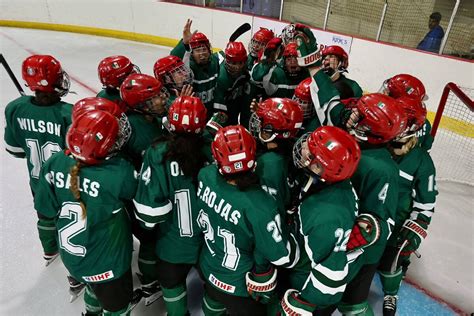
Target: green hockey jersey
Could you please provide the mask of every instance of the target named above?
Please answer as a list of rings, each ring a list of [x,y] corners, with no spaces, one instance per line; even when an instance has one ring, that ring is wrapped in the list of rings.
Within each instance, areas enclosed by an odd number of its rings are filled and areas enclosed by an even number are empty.
[[[235,125],[239,123],[239,116],[242,112],[242,116],[250,118],[250,104],[253,97],[254,90],[253,90],[249,80],[249,74],[245,72],[245,73],[236,78],[231,78],[225,67],[221,67],[217,81],[214,96],[214,111],[217,112],[221,111],[226,113],[228,116],[227,125]],[[244,120],[248,122],[248,118]]]
[[[257,162],[256,172],[260,179],[260,183],[263,189],[268,193],[276,200],[282,220],[286,217],[286,210],[290,203],[290,189],[288,183],[288,167],[290,158],[284,156],[273,151],[269,151],[258,157]]]
[[[382,148],[363,149],[361,158],[358,167],[351,180],[359,198],[359,213],[369,213],[375,215],[380,220],[381,232],[380,238],[376,243],[365,249],[363,256],[365,264],[373,264],[378,262],[384,250],[387,240],[393,231],[395,217],[398,203],[399,189],[399,171],[398,167],[392,158],[387,148],[381,147]]]
[[[186,51],[185,45],[183,44],[182,40],[174,47],[170,54],[181,58],[186,65],[192,70],[194,76],[193,83],[193,91],[195,96],[200,98],[208,110],[208,119],[212,116],[214,104],[214,96],[217,79],[219,74],[220,64],[223,58],[221,54],[217,53],[211,54],[210,61],[208,65],[198,65],[194,60],[190,51]]]
[[[421,129],[417,131],[416,136],[418,139],[417,144],[422,148],[429,152],[431,150],[434,139],[432,135],[431,134],[431,125],[430,120],[426,119],[424,124]]]
[[[154,140],[167,133],[166,129],[164,129],[160,118],[153,117],[153,121],[150,121],[142,114],[132,112],[127,115],[132,130],[130,137],[123,149],[125,155],[131,159],[137,170],[141,168],[142,158],[147,148],[152,144]]]
[[[226,182],[219,173],[215,164],[202,169],[198,177],[198,206],[199,212],[197,220],[204,237],[206,246],[203,246],[199,260],[199,266],[203,276],[207,282],[216,288],[230,295],[248,297],[245,279],[246,273],[255,268],[260,271],[268,268],[268,262],[280,266],[284,265],[291,266],[295,264],[295,260],[299,257],[296,244],[292,245],[285,232],[281,231],[281,219],[275,200],[260,188],[256,187],[241,191],[236,187]],[[256,256],[267,259],[267,267],[256,266]]]
[[[405,155],[401,156],[395,156],[394,159],[399,168],[399,187],[398,206],[395,219],[396,231],[402,226],[405,220],[410,218],[414,220],[420,218],[425,222],[429,223],[433,214],[436,201],[436,197],[438,193],[436,186],[436,176],[435,167],[429,154],[423,148],[415,147]]]
[[[121,101],[120,92],[119,90],[113,90],[109,89],[109,90],[106,89],[102,89],[97,95],[97,97],[99,97],[107,99],[111,101]]]
[[[363,91],[359,84],[355,81],[346,77],[346,76],[342,74],[340,77],[340,81],[341,80],[350,87],[353,93],[353,97],[358,98],[362,97],[363,93]]]
[[[134,201],[136,208],[136,216],[146,228],[152,228],[159,224],[158,236],[156,251],[159,258],[168,262],[193,264],[197,263],[200,247],[203,240],[196,222],[198,211],[196,198],[196,185],[191,178],[184,175],[176,161],[165,160],[165,156],[168,146],[166,142],[161,142],[147,150],[144,157],[138,189]]]
[[[320,70],[314,75],[310,86],[311,96],[316,112],[316,116],[319,121],[319,124],[313,122],[313,126],[329,125],[330,126],[337,126],[341,127],[343,124],[344,105],[340,101],[339,92],[335,87],[329,76]]]
[[[283,65],[277,63],[269,64],[262,62],[258,62],[253,68],[251,73],[252,81],[257,87],[261,87],[264,89],[266,96],[271,97],[292,98],[295,90],[298,84],[309,76],[308,70],[304,69],[295,77],[287,75]]]
[[[43,215],[49,218],[55,218],[61,257],[64,264],[72,276],[79,280],[91,283],[106,282],[121,277],[130,267],[132,256],[132,236],[129,219],[125,209],[124,201],[134,198],[137,186],[133,166],[122,158],[116,156],[95,165],[81,167],[79,174],[79,184],[81,199],[84,203],[87,211],[87,217],[83,216],[81,206],[74,197],[70,189],[70,170],[77,162],[63,151],[52,156],[43,166],[35,199],[35,209]]]
[[[9,103],[5,109],[5,130],[4,135],[5,147],[8,152],[16,156],[22,157],[26,157],[29,174],[31,190],[35,193],[39,177],[41,167],[53,154],[62,150],[65,148],[65,140],[67,129],[71,122],[72,105],[61,101],[55,104],[48,106],[39,106],[33,103],[33,96],[23,96]]]
[[[302,253],[300,262],[291,273],[292,286],[300,291],[303,299],[315,305],[320,309],[339,302],[348,282],[349,265],[346,252],[346,245],[358,212],[357,197],[350,181],[346,180],[341,182],[323,186],[313,194],[303,200],[299,208],[299,215],[298,224],[299,232],[298,239]]]

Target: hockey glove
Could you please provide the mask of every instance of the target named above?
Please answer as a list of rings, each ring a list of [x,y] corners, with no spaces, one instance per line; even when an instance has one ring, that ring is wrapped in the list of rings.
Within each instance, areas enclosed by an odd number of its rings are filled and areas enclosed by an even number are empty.
[[[368,247],[378,241],[380,237],[381,233],[381,228],[379,219],[373,215],[367,213],[363,213],[356,218],[356,222],[353,227],[348,241],[346,251],[353,251],[361,249]]]
[[[299,296],[299,292],[294,289],[288,289],[285,293],[280,303],[280,315],[286,315],[291,316],[296,315],[307,316],[311,316],[313,311],[314,311],[316,306],[304,300]]]
[[[409,242],[405,245],[400,254],[403,256],[408,256],[417,250],[421,244],[422,240],[426,238],[427,234],[426,230],[428,225],[426,222],[419,220],[415,220],[407,219],[404,223],[399,233],[397,241],[397,246],[401,247],[405,241],[405,240]]]
[[[209,120],[206,125],[206,129],[208,130],[210,134],[214,136],[218,130],[225,126],[228,119],[228,117],[226,113],[222,112],[215,112]]]
[[[269,302],[274,294],[277,282],[277,271],[273,266],[269,271],[260,274],[253,271],[246,274],[246,280],[247,290],[250,296],[257,301],[262,302],[260,303],[265,304]]]
[[[300,24],[296,24],[296,28],[297,32],[295,38],[297,45],[298,56],[297,60],[299,66],[303,67],[314,66],[321,66],[322,64],[321,53],[319,48],[315,37],[313,33],[307,26]]]

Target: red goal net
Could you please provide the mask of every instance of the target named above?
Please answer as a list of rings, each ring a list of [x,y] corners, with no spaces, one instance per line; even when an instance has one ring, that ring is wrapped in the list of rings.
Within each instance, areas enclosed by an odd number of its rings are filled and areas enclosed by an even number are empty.
[[[448,83],[445,87],[435,117],[431,134],[435,137],[431,154],[437,170],[437,179],[462,183],[474,186],[474,105],[473,101],[474,93],[474,89],[470,88],[460,87],[453,83]]]

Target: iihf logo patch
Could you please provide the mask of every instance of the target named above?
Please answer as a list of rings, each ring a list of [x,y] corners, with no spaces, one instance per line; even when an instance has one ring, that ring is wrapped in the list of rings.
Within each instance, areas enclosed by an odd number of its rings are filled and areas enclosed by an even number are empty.
[[[76,146],[73,146],[74,151],[77,153],[81,153],[80,147]]]
[[[120,66],[117,62],[113,62],[112,64],[112,68],[114,69],[118,69]]]
[[[179,114],[177,113],[173,113],[173,119],[174,121],[178,121],[179,119]]]
[[[385,104],[384,103],[380,101],[377,105],[377,107],[382,108],[386,107],[385,106]]]

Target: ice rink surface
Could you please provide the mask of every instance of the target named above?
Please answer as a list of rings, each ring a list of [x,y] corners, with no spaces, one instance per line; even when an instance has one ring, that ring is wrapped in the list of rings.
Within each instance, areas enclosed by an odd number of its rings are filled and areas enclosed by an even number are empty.
[[[6,153],[2,142],[0,160],[1,191],[0,210],[0,315],[79,315],[84,310],[82,297],[70,305],[67,290],[66,270],[59,259],[45,269],[36,228],[36,217],[29,188],[26,164],[24,160],[14,158]],[[409,280],[418,286],[404,284],[400,292],[398,315],[455,315],[456,311],[430,296],[438,297],[458,308],[457,312],[464,311],[471,314],[474,310],[474,190],[471,186],[442,182],[437,184],[439,192],[435,216],[428,232],[428,237],[420,249],[421,259],[414,258],[408,274]],[[68,95],[64,100],[72,103],[84,97],[93,96],[102,88],[97,76],[97,65],[103,57],[119,54],[126,55],[141,68],[142,73],[152,74],[153,64],[159,58],[168,54],[170,48],[115,39],[67,33],[9,28],[0,28],[1,50],[17,77],[21,81],[21,62],[31,54],[50,54],[56,57],[71,77],[71,91],[78,93]],[[191,315],[202,315],[200,310],[202,287],[196,273],[192,273],[188,279],[189,285],[188,296]],[[18,97],[18,93],[3,68],[0,72],[0,96],[2,116],[4,108],[8,102]],[[158,301],[149,307],[138,305],[131,315],[165,315],[164,302]],[[379,283],[377,279],[371,288],[370,301],[377,315],[381,315],[382,296]],[[435,140],[434,148],[442,151],[446,144],[438,144]],[[0,126],[2,141],[4,130],[4,118]],[[431,296],[424,294],[417,287],[424,288]]]

